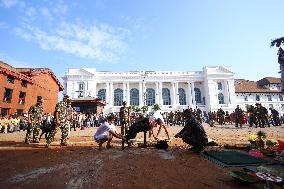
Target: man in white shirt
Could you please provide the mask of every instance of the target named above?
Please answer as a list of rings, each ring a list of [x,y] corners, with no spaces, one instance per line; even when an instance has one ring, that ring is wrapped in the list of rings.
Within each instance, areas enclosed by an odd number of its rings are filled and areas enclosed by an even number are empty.
[[[169,134],[166,127],[164,123],[164,119],[160,112],[158,111],[154,112],[153,116],[151,116],[153,120],[154,119],[156,120],[156,124],[159,125],[158,131],[156,136],[157,138],[160,133],[162,127],[165,131],[167,136],[168,141],[169,140],[170,140]]]
[[[99,126],[99,127],[96,132],[94,136],[95,141],[99,144],[99,148],[101,148],[103,144],[103,143],[107,142],[106,148],[111,148],[111,146],[110,144],[112,140],[113,136],[117,138],[119,138],[123,140],[126,140],[125,137],[118,133],[116,131],[114,124],[115,116],[112,114],[111,114],[107,116],[107,120]]]

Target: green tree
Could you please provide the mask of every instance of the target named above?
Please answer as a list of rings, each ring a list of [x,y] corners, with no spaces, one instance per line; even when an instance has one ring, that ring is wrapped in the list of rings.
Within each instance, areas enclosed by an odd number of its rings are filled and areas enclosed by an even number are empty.
[[[160,110],[160,106],[158,104],[154,104],[153,106],[153,110],[156,111]]]
[[[136,107],[135,105],[131,105],[129,106],[132,111],[135,111]]]
[[[141,108],[143,113],[147,112],[149,108],[147,107],[149,106],[145,105]]]
[[[141,108],[140,108],[137,106],[136,106],[134,111],[137,112],[135,113],[141,112]]]

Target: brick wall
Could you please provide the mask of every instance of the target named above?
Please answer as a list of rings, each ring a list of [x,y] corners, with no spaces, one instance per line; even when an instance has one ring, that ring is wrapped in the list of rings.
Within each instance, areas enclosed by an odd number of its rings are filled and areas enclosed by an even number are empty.
[[[36,103],[37,96],[42,96],[44,100],[43,108],[45,113],[53,113],[55,106],[58,101],[58,97],[59,87],[56,82],[48,72],[38,75],[32,76],[34,83],[32,84],[28,83],[26,88],[21,86],[21,80],[15,78],[14,84],[7,82],[7,74],[0,72],[0,108],[10,108],[9,114],[14,114],[19,108],[25,112],[30,108],[30,106]],[[13,90],[11,103],[3,102],[5,87]],[[26,92],[25,104],[19,104],[19,97],[20,91]]]
[[[22,104],[19,104],[19,97],[20,91],[25,92],[26,92],[26,97],[28,94],[28,89],[32,86],[28,82],[27,87],[22,87],[21,84],[22,81],[18,79],[15,78],[14,83],[8,83],[7,80],[7,75],[1,72],[0,73],[0,108],[6,108],[10,109],[9,112],[11,114],[15,113],[17,110],[17,109],[25,111],[27,109],[26,107],[26,103]],[[10,103],[4,102],[3,103],[5,88],[8,88],[13,90],[12,94],[12,98]]]
[[[34,82],[34,84],[30,93],[30,101],[35,103],[36,101],[37,96],[42,96],[44,100],[43,107],[45,112],[49,113],[53,113],[54,111],[55,106],[58,101],[59,86],[49,73],[43,73],[43,74],[32,76],[32,78]]]

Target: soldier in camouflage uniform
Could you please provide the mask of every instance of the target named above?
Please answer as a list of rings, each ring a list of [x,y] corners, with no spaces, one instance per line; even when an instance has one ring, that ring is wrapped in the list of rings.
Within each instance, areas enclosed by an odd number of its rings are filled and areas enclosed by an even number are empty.
[[[67,99],[67,119],[66,117],[68,124],[68,137],[69,137],[71,129],[71,124],[73,127],[73,121],[74,115],[73,117],[74,111],[74,110],[71,105],[71,99]]]
[[[75,109],[71,106],[71,99],[68,99],[67,104],[68,118],[70,126],[70,132],[73,127],[74,131],[76,131],[76,125],[77,117],[77,113]]]
[[[36,104],[31,106],[28,112],[28,126],[25,141],[26,144],[29,144],[31,139],[31,135],[33,132],[33,142],[35,143],[39,143],[39,135],[40,125],[42,124],[43,110],[42,106],[43,100],[41,96],[38,96],[37,98],[37,102]]]
[[[124,100],[123,105],[120,109],[119,115],[121,124],[121,134],[123,137],[125,133],[126,134],[129,128],[130,120],[130,109],[131,108],[127,107],[127,102],[125,101]],[[122,148],[124,148],[124,141],[122,141]]]
[[[67,146],[67,139],[69,131],[70,126],[69,125],[68,114],[67,107],[67,103],[68,97],[66,94],[63,98],[63,101],[58,102],[56,105],[54,115],[55,124],[56,126],[54,130],[52,130],[47,140],[46,148],[47,146],[47,149],[50,145],[53,140],[54,142],[54,138],[56,133],[59,129],[60,127],[61,131],[61,146]]]

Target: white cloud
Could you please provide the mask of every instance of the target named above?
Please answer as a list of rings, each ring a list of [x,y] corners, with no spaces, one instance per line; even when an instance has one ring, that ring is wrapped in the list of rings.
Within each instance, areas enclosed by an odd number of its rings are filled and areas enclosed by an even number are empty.
[[[0,29],[7,29],[8,28],[8,24],[6,22],[0,21]]]
[[[6,8],[10,8],[17,5],[18,4],[18,0],[1,0],[1,4]]]
[[[15,29],[15,33],[19,36],[27,40],[31,40],[36,42],[42,49],[47,50],[54,50],[61,51],[81,57],[95,59],[100,61],[115,62],[119,61],[119,57],[127,48],[127,44],[125,41],[131,32],[126,29],[120,28],[114,28],[110,26],[105,24],[97,26],[98,25],[85,26],[81,24],[67,23],[65,22],[60,24],[57,28],[49,32],[43,30],[37,27],[30,25],[25,25],[24,27]]]
[[[54,19],[51,13],[48,8],[44,7],[40,8],[40,11],[43,16],[49,21],[52,21]]]
[[[53,13],[57,15],[66,15],[68,11],[69,7],[68,9],[68,5],[64,4],[63,1],[57,1],[57,3],[53,6],[54,8],[52,10]]]
[[[27,33],[24,29],[20,28],[15,28],[14,31],[16,34],[24,39],[29,41],[30,40],[31,40],[33,36],[29,33]]]
[[[34,17],[36,14],[36,9],[32,7],[28,7],[25,11],[25,14],[30,17]]]
[[[0,61],[2,61],[16,68],[32,68],[41,67],[39,66],[34,64],[30,64],[24,61],[18,60],[10,56],[6,53],[2,52],[0,52]]]
[[[13,31],[16,35],[26,40],[37,44],[42,50],[59,51],[85,58],[108,62],[117,62],[122,54],[128,49],[127,41],[129,40],[131,33],[128,29],[120,28],[116,28],[106,24],[95,22],[95,24],[87,24],[79,18],[75,18],[75,21],[70,22],[66,22],[65,19],[70,7],[61,0],[59,0],[55,3],[45,3],[44,7],[38,5],[32,6],[28,1],[26,2],[18,0],[0,0],[7,8],[10,7],[17,6],[22,14],[19,25],[14,28]],[[0,27],[1,29],[1,21],[0,23]]]

